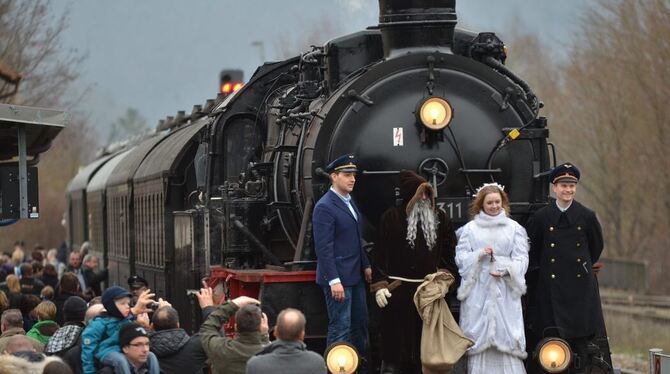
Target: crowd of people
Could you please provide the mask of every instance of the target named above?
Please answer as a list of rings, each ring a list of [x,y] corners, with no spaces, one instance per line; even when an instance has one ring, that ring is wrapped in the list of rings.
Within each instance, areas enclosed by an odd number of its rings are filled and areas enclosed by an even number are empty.
[[[35,247],[27,259],[23,242],[16,242],[11,256],[0,256],[0,373],[72,373],[145,374],[201,372],[211,367],[212,373],[327,373],[324,359],[318,354],[307,350],[304,342],[306,320],[301,311],[291,308],[279,312],[273,332],[276,339],[270,345],[267,315],[261,312],[259,300],[244,296],[215,305],[212,289],[205,286],[197,295],[204,322],[197,334],[191,335],[180,327],[179,312],[167,301],[154,296],[147,281],[136,275],[128,278],[128,288],[112,286],[103,290],[101,283],[106,281],[107,271],[98,271],[98,258],[81,250],[74,250],[67,254],[67,264],[58,260],[58,251],[54,249],[46,252],[40,247]],[[223,325],[235,317],[235,338],[230,338],[223,331]]]

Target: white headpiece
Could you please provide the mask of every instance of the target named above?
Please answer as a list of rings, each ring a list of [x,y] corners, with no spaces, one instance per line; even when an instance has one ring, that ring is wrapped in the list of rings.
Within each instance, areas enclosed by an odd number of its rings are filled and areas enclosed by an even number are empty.
[[[505,187],[495,182],[491,183],[484,183],[481,187],[477,188],[475,194],[472,196],[476,196],[483,188],[491,186],[496,187],[503,192]]]

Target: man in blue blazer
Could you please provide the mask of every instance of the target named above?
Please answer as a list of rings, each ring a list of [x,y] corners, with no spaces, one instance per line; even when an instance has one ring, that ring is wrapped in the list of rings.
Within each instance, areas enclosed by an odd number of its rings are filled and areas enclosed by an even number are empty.
[[[370,282],[372,275],[370,263],[362,247],[362,216],[350,196],[355,184],[357,170],[354,155],[344,155],[331,162],[326,168],[332,183],[330,190],[322,196],[315,206],[312,218],[317,264],[316,282],[321,286],[324,292],[329,318],[327,345],[343,341],[348,342],[355,346],[361,358],[365,358],[368,338],[368,315],[366,301],[366,287],[363,280]],[[358,373],[365,373],[364,359]]]

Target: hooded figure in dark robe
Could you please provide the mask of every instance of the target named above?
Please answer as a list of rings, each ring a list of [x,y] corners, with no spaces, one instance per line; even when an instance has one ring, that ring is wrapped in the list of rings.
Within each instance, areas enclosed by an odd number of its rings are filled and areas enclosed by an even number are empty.
[[[373,282],[371,290],[381,311],[381,345],[383,365],[381,373],[421,373],[420,349],[422,321],[414,306],[413,295],[425,276],[440,271],[450,272],[456,279],[449,292],[454,294],[460,282],[457,267],[455,263],[455,246],[457,241],[451,221],[443,211],[436,209],[434,198],[435,194],[431,184],[414,172],[404,170],[399,173],[399,185],[402,202],[400,206],[390,208],[382,216],[378,231],[378,240],[373,253]],[[396,277],[404,278],[409,281],[392,279]]]

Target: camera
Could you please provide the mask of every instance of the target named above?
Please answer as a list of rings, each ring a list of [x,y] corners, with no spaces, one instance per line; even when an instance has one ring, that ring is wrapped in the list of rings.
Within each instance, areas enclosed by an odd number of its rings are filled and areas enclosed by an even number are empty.
[[[157,302],[153,302],[147,305],[147,307],[153,311],[155,312],[159,307],[161,305]]]

